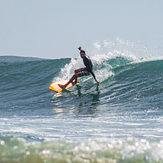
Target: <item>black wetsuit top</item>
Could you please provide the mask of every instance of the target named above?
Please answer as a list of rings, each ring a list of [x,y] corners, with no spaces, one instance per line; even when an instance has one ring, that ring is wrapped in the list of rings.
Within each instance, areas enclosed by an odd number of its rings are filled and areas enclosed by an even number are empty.
[[[86,67],[87,71],[91,73],[94,78],[95,78],[95,76],[93,72],[93,65],[90,59],[86,54],[85,57],[83,59],[84,64]]]

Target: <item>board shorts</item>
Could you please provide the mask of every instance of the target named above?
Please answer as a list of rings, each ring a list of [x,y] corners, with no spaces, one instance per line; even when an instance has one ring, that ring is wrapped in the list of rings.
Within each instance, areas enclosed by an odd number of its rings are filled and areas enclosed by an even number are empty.
[[[91,74],[92,73],[88,72],[88,69],[87,71],[86,67],[82,68],[76,70],[80,71],[78,73],[78,77],[87,76]]]

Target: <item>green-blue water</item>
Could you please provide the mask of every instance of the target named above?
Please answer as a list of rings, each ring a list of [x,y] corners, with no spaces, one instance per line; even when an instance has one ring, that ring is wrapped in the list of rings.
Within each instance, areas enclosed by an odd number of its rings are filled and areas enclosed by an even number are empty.
[[[118,162],[123,163],[163,162],[163,100],[163,61],[161,58],[157,59],[143,59],[129,57],[120,55],[105,57],[98,55],[91,56],[94,67],[94,71],[97,78],[101,82],[98,85],[91,76],[79,78],[80,84],[71,88],[67,91],[62,92],[62,94],[57,94],[48,88],[52,81],[64,79],[69,79],[73,74],[74,69],[84,66],[80,58],[74,59],[63,59],[49,60],[41,59],[4,56],[0,56],[0,155],[0,162],[57,162],[70,162],[79,163],[77,162],[103,163],[107,162],[112,163]]]

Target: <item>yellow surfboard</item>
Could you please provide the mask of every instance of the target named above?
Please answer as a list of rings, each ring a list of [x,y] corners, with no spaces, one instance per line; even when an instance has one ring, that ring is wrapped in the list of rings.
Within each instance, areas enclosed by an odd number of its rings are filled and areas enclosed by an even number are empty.
[[[61,92],[64,90],[62,88],[58,86],[58,84],[62,84],[62,85],[66,84],[69,80],[60,80],[62,81],[57,81],[52,83],[49,85],[49,89],[50,89],[56,92]],[[75,86],[71,83],[65,88],[67,89],[73,86]],[[78,82],[77,85],[79,84]]]

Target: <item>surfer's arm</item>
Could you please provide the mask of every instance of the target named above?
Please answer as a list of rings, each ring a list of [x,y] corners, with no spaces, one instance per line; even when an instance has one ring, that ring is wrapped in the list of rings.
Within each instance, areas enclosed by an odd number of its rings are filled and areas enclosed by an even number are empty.
[[[96,78],[93,72],[91,72],[92,75],[97,83],[100,83]]]

